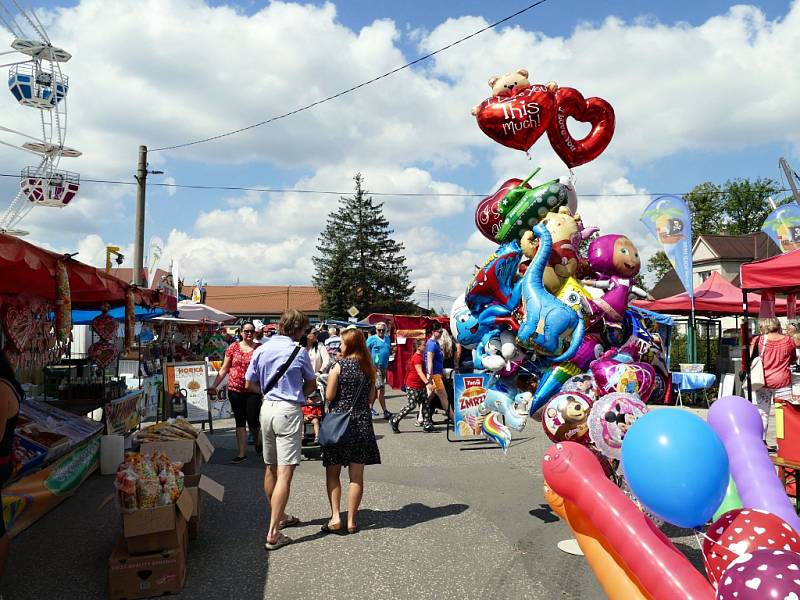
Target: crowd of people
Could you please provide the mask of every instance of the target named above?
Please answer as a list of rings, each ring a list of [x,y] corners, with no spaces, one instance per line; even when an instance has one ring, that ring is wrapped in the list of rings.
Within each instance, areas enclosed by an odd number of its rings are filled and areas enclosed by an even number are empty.
[[[386,388],[390,363],[397,357],[387,323],[376,323],[369,335],[353,325],[342,330],[326,324],[312,329],[306,316],[292,308],[283,313],[275,329],[257,321],[244,323],[231,338],[222,366],[208,390],[213,396],[227,376],[228,395],[234,416],[238,453],[231,461],[236,464],[246,460],[248,443],[253,444],[265,463],[264,489],[270,505],[270,523],[265,542],[267,550],[276,550],[293,541],[282,530],[300,522],[298,518],[286,512],[294,471],[301,459],[304,423],[310,423],[314,433],[313,444],[319,444],[325,414],[347,415],[348,434],[344,443],[322,445],[322,461],[326,471],[326,487],[331,513],[321,530],[326,533],[351,534],[358,532],[357,514],[363,494],[365,465],[380,464],[381,460],[373,426],[373,418],[382,416],[396,433],[400,432],[400,423],[412,411],[419,410],[415,423],[426,432],[435,432],[433,424],[434,406],[447,413],[452,408],[446,385],[446,370],[459,364],[460,348],[440,324],[436,322],[428,339],[415,340],[404,384],[408,401],[401,411],[393,415],[386,406]],[[344,524],[339,511],[342,494],[341,470],[348,469],[347,520]],[[382,412],[375,410],[376,400]]]

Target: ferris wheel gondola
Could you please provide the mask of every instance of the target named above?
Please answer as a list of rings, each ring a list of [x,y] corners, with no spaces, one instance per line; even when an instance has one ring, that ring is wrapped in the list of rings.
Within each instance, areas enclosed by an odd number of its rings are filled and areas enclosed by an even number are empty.
[[[0,135],[26,138],[21,144],[0,139],[0,143],[38,156],[38,163],[21,169],[19,184],[19,190],[0,219],[0,232],[23,234],[14,227],[36,206],[64,208],[73,200],[80,188],[80,177],[78,173],[60,169],[61,158],[76,158],[82,153],[65,145],[69,80],[61,71],[61,64],[72,58],[70,53],[53,45],[35,13],[25,11],[16,0],[9,2],[0,2],[0,21],[15,37],[10,50],[0,55],[16,55],[21,59],[0,66],[9,67],[8,87],[12,95],[21,106],[39,112],[40,135],[33,136],[0,124]]]

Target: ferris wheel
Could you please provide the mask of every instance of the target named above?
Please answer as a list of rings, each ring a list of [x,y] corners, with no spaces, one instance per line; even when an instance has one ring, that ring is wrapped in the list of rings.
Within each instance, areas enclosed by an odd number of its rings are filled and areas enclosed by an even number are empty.
[[[75,197],[80,187],[79,173],[59,169],[61,158],[74,158],[80,156],[82,152],[66,146],[68,77],[61,72],[61,64],[71,59],[71,54],[60,48],[53,46],[41,22],[33,12],[25,10],[17,0],[0,1],[0,22],[14,37],[10,51],[0,52],[0,56],[19,55],[20,60],[0,65],[9,68],[8,86],[12,95],[28,114],[21,116],[20,121],[30,123],[30,127],[39,126],[35,136],[0,123],[0,143],[36,156],[38,160],[21,170],[19,182],[19,190],[0,218],[0,232],[15,235],[26,235],[25,231],[16,228],[22,219],[36,206],[64,208]]]

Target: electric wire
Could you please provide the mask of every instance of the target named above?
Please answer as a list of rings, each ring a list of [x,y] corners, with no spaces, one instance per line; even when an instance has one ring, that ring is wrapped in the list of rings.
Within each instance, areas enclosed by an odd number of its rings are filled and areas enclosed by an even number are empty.
[[[161,147],[150,150],[152,152],[177,149],[192,146],[217,140],[253,129],[307,110],[340,97],[376,82],[419,63],[500,25],[546,2],[548,0],[539,0],[520,10],[451,43],[392,70],[366,81],[327,97],[283,114],[269,118],[263,121],[234,130],[184,143]]]

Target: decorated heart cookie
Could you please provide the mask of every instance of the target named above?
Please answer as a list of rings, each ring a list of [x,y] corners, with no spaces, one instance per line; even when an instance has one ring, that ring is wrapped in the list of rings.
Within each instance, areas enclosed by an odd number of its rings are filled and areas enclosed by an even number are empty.
[[[108,315],[101,315],[93,319],[92,324],[92,329],[99,335],[102,340],[109,341],[113,341],[116,337],[117,327],[117,323],[115,319]]]
[[[5,316],[5,328],[8,336],[15,348],[20,352],[24,351],[27,347],[33,328],[33,317],[31,311],[26,307],[16,307],[12,306],[7,308]]]
[[[100,341],[91,345],[88,352],[90,358],[99,368],[106,368],[112,364],[117,355],[116,347],[112,344],[106,341]]]

